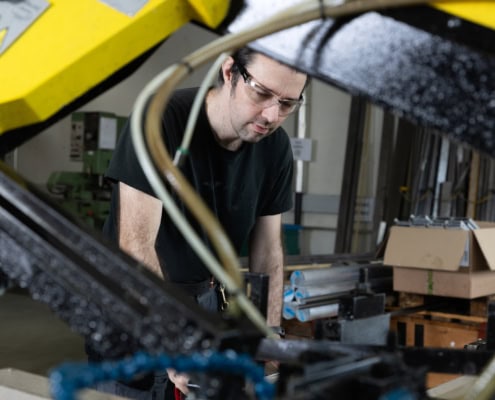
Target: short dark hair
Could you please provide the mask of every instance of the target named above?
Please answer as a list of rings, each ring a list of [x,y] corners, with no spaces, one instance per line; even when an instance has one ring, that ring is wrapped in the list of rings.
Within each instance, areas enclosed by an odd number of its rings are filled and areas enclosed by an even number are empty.
[[[246,68],[252,61],[255,51],[252,50],[246,47],[242,47],[244,48],[239,49],[232,54],[232,57],[234,61],[231,71],[232,73],[232,86],[235,87],[238,81],[240,75],[239,66]],[[224,84],[223,72],[220,68],[217,82],[220,87]]]
[[[236,86],[240,76],[240,67],[245,69],[252,61],[254,56],[257,52],[246,47],[244,47],[235,51],[232,55],[234,62],[231,69],[232,75],[232,87]],[[218,88],[224,85],[223,71],[220,67],[217,82]],[[310,80],[309,75],[306,75],[306,81],[302,91],[303,92],[308,85]]]

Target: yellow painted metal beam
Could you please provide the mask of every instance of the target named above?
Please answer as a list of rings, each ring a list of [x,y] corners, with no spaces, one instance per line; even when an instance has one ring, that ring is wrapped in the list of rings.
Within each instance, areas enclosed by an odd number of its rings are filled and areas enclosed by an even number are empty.
[[[131,16],[99,0],[45,0],[49,5],[16,40],[0,54],[0,134],[16,128],[44,121],[65,106],[159,43],[187,22],[194,20],[212,28],[217,27],[227,14],[229,2],[224,0],[147,0],[139,11]],[[9,32],[9,27],[0,24],[0,49]]]
[[[458,2],[454,1],[452,2],[446,2],[434,3],[433,6],[445,12],[474,23],[491,29],[495,29],[495,1],[472,1]]]
[[[230,2],[226,0],[143,0],[144,6],[132,17],[110,6],[103,0],[41,0],[48,3],[48,7],[7,49],[0,53],[0,134],[17,128],[44,121],[103,81],[114,73],[163,40],[187,22],[195,20],[213,28],[225,18]],[[447,13],[495,30],[495,1],[453,1],[433,3],[433,6]],[[9,32],[0,13],[0,50]],[[6,2],[13,5],[17,2]]]

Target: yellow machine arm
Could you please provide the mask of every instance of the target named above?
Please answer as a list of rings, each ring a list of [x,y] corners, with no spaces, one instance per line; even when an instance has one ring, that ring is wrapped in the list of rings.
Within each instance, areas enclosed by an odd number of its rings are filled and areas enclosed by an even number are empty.
[[[226,17],[230,4],[229,0],[136,0],[132,2],[121,0],[92,0],[78,1],[56,0],[21,0],[13,2],[0,2],[0,155],[8,151],[6,143],[25,128],[40,131],[39,125],[52,123],[77,100],[99,87],[117,72],[136,61],[187,22],[196,21],[210,28],[216,28]],[[495,1],[442,1],[429,4],[451,15],[495,30]]]
[[[158,44],[187,22],[193,20],[212,28],[217,27],[227,14],[229,2],[225,0],[140,0],[129,6],[129,2],[114,0],[92,0],[78,1],[56,0],[27,0],[0,3],[0,135],[11,130],[43,121]]]
[[[495,29],[495,2],[491,1],[466,1],[464,2],[456,1],[444,2],[433,3],[433,6],[445,12],[474,23],[491,29]]]

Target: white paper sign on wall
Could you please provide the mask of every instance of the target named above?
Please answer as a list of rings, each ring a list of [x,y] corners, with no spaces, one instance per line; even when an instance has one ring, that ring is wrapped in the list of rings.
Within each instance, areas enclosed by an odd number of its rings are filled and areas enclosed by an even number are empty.
[[[291,145],[293,153],[294,160],[308,161],[312,161],[312,140],[307,138],[291,138]]]

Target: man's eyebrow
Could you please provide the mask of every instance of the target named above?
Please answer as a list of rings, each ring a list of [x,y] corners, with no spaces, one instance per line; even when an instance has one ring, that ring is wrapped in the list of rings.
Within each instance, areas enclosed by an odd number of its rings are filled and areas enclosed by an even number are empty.
[[[248,71],[247,71],[246,67],[241,65],[241,67],[245,72],[251,79],[252,81],[262,89],[267,92],[278,97],[279,97],[279,101],[286,101],[297,102],[301,100],[302,96],[302,95],[297,98],[287,97],[281,97],[273,90],[267,87],[263,84]]]
[[[273,90],[268,88],[255,79],[254,79],[257,84],[264,90],[278,97],[279,97],[279,101],[298,101],[301,99],[299,98],[285,97],[281,97]],[[253,78],[252,75],[251,77]]]

